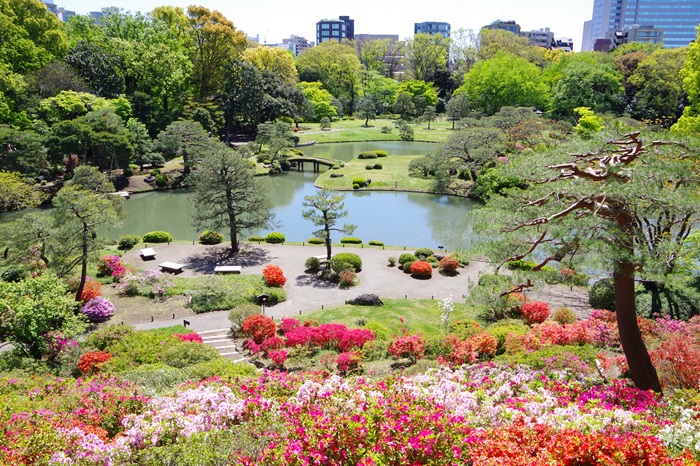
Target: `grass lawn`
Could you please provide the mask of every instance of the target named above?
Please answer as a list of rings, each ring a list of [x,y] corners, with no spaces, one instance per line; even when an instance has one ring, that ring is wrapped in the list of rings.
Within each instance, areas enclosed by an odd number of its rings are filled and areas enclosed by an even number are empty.
[[[330,130],[322,131],[318,123],[305,123],[300,126],[306,128],[296,134],[300,137],[300,143],[315,141],[319,143],[336,142],[392,141],[400,141],[399,129],[395,127],[395,120],[385,119],[369,120],[369,127],[364,127],[365,119],[350,119],[333,122]],[[452,121],[441,120],[431,122],[431,130],[427,129],[427,123],[415,123],[410,125],[414,131],[415,141],[442,142],[452,133]],[[384,125],[391,129],[391,133],[382,133],[381,129]]]
[[[314,319],[321,323],[337,323],[344,324],[350,327],[358,327],[357,321],[362,318],[367,322],[373,321],[380,323],[389,329],[390,334],[400,335],[403,327],[410,333],[418,332],[427,337],[443,335],[443,329],[438,306],[439,300],[401,299],[384,299],[384,305],[380,307],[345,305],[318,311],[303,315],[303,319]],[[462,319],[476,319],[475,312],[468,312],[464,303],[454,303],[454,311],[450,317],[451,322]],[[399,319],[403,318],[404,324]]]
[[[362,160],[358,159],[345,163],[344,167],[324,172],[316,179],[315,186],[339,190],[352,190],[352,180],[357,177],[372,180],[369,189],[374,190],[392,190],[407,191],[430,192],[433,184],[432,180],[410,177],[408,171],[409,162],[422,156],[416,155],[412,156],[391,156],[375,159]],[[367,170],[365,165],[379,163],[384,167],[379,170]],[[330,174],[344,174],[342,178],[331,178]]]

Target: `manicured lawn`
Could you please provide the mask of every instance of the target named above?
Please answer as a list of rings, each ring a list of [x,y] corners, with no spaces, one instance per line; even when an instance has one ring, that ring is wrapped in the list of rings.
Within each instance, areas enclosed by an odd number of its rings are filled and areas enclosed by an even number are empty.
[[[333,122],[330,131],[321,131],[318,123],[305,123],[300,126],[305,129],[297,133],[301,143],[315,141],[319,143],[334,142],[394,141],[401,141],[399,129],[395,127],[395,120],[383,119],[369,120],[369,127],[364,127],[365,119],[357,119],[353,120],[344,120]],[[415,141],[442,142],[452,133],[452,123],[445,120],[431,122],[431,130],[427,129],[427,123],[415,123],[410,125],[414,131]],[[386,126],[391,129],[391,133],[381,133],[382,126]]]
[[[314,312],[304,315],[302,319],[314,319],[321,323],[337,323],[344,324],[350,327],[358,327],[357,321],[363,319],[367,322],[373,321],[380,323],[388,328],[391,334],[401,335],[403,327],[410,333],[418,332],[426,336],[438,336],[444,334],[438,306],[439,300],[395,299],[385,299],[382,307],[344,305]],[[451,321],[463,319],[476,319],[475,313],[468,311],[463,303],[454,302],[454,311],[450,317]],[[404,322],[399,321],[402,317]]]
[[[322,173],[315,182],[316,186],[339,190],[351,190],[353,178],[372,179],[369,189],[376,190],[391,190],[410,191],[429,192],[433,184],[432,180],[410,177],[408,171],[409,162],[422,156],[413,156],[392,156],[375,159],[368,159],[364,160],[356,159],[346,163],[343,167]],[[366,165],[380,163],[383,169],[377,170],[366,170]],[[345,176],[338,178],[331,178],[331,174],[342,174]]]

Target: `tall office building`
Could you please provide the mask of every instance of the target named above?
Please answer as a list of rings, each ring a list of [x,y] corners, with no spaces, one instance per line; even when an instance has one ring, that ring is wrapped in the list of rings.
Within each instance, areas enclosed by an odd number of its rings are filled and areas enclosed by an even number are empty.
[[[442,22],[437,22],[429,21],[431,22],[414,23],[414,34],[427,34],[432,35],[439,34],[446,38],[450,36],[451,27],[450,23]]]
[[[316,23],[316,38],[318,44],[332,40],[340,42],[344,38],[352,40],[354,39],[354,20],[347,16],[340,16],[338,20],[322,20]]]
[[[642,27],[646,29],[663,29],[663,46],[667,48],[676,48],[686,46],[696,38],[696,29],[700,21],[700,0],[594,0],[592,19],[585,23],[582,50],[592,50],[596,40],[605,38],[608,31]]]

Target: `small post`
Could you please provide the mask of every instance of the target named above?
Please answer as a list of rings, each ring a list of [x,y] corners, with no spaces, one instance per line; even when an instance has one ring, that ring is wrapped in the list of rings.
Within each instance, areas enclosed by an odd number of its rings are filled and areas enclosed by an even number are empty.
[[[183,318],[183,325],[185,328],[190,325],[191,325],[189,321],[188,320],[184,320]]]
[[[405,295],[405,299],[407,299],[407,295]]]
[[[175,319],[175,313],[173,313],[172,318]]]
[[[155,321],[154,320],[154,318],[152,315],[151,317],[151,322]]]
[[[302,310],[299,310],[299,315],[303,314],[302,313]]]
[[[432,295],[431,298],[431,300],[434,300],[434,295]]]
[[[322,311],[324,309],[324,305],[322,305]]]

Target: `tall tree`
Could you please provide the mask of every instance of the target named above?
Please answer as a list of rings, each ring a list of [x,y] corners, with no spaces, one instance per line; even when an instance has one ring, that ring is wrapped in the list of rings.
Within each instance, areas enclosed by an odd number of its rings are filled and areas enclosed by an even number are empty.
[[[286,82],[292,84],[296,83],[298,75],[293,56],[290,52],[282,48],[261,46],[263,47],[248,48],[243,53],[243,60],[254,66],[261,71],[271,72],[279,76]]]
[[[436,69],[446,68],[448,58],[450,45],[450,39],[446,38],[439,34],[432,35],[419,33],[406,41],[406,46],[404,64],[407,72],[413,79],[432,82],[434,79]]]
[[[272,206],[264,186],[255,176],[255,169],[249,158],[250,154],[246,148],[232,149],[227,147],[222,143],[218,143],[211,148],[203,152],[196,171],[191,178],[195,190],[193,198],[195,210],[192,221],[194,226],[199,229],[228,229],[231,242],[230,257],[239,252],[238,236],[246,229],[268,228],[273,218]]]
[[[470,103],[468,97],[465,93],[459,93],[451,98],[447,104],[446,113],[448,117],[452,122],[452,130],[456,129],[455,128],[455,122],[462,118],[466,117],[470,109]]]
[[[120,220],[126,217],[122,197],[111,194],[114,189],[113,185],[94,167],[81,166],[76,168],[74,179],[58,192],[53,201],[55,209],[53,213],[56,231],[56,247],[58,259],[66,273],[78,265],[81,266],[80,279],[75,299],[80,300],[86,279],[89,259],[99,248],[101,244],[97,231],[101,227],[108,225],[112,227],[119,225]]]
[[[356,228],[356,225],[348,224],[338,225],[338,220],[342,218],[347,217],[348,213],[344,208],[344,203],[346,195],[335,191],[324,189],[320,189],[316,195],[304,197],[303,206],[310,208],[302,212],[303,218],[311,221],[316,227],[322,227],[313,232],[314,236],[324,239],[326,247],[327,256],[327,260],[330,260],[332,256],[331,241],[331,231],[341,232],[349,235],[353,233]]]
[[[167,158],[182,157],[186,176],[191,173],[191,166],[197,163],[201,152],[212,147],[215,143],[215,139],[210,137],[198,122],[185,120],[181,120],[172,123],[158,135],[156,142],[157,149]]]
[[[256,126],[260,117],[260,110],[263,106],[264,94],[262,76],[256,67],[245,61],[235,60],[228,65],[226,76],[224,80],[222,93],[218,99],[224,113],[225,123],[225,132],[224,141],[229,143],[232,126],[238,122],[248,122]]]
[[[600,267],[606,267],[612,272],[615,294],[614,304],[622,346],[635,384],[639,389],[661,391],[658,378],[647,351],[638,326],[635,304],[635,277],[652,278],[676,257],[678,249],[697,222],[696,206],[700,203],[697,187],[700,180],[698,151],[682,144],[648,139],[637,133],[632,133],[619,140],[613,140],[599,148],[600,141],[581,146],[580,140],[568,149],[576,152],[570,156],[561,148],[545,153],[512,156],[511,163],[500,168],[505,174],[520,176],[529,188],[509,192],[506,197],[494,196],[480,213],[479,228],[502,236],[486,245],[487,255],[498,262],[520,259],[537,254],[539,269],[550,262],[573,258],[577,252],[590,251],[596,258]]]
[[[46,194],[39,190],[31,184],[26,182],[18,173],[0,171],[0,213],[27,208],[37,207],[46,197]]]

